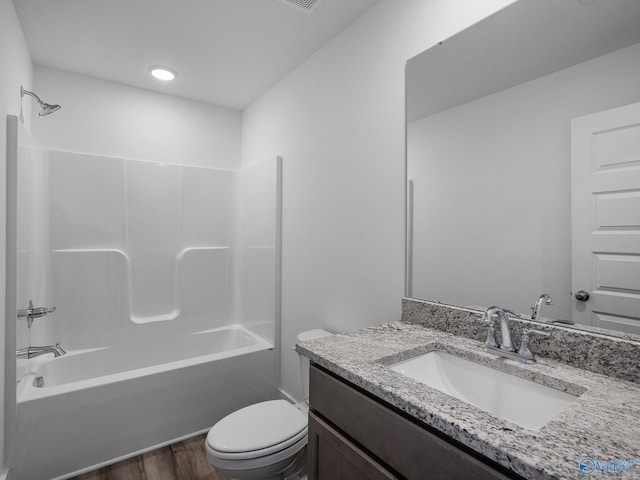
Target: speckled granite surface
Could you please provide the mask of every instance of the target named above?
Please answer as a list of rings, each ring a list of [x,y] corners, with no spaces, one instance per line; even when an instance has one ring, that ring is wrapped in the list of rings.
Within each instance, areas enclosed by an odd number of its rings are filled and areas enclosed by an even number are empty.
[[[576,368],[540,357],[537,364],[526,365],[483,352],[482,343],[467,338],[405,322],[395,322],[365,329],[349,334],[322,338],[296,345],[297,351],[336,374],[511,470],[528,479],[572,479],[620,477],[620,473],[596,472],[588,476],[580,472],[579,463],[586,457],[603,462],[640,459],[640,385]],[[539,431],[531,431],[495,417],[473,406],[388,369],[386,365],[435,349],[442,350],[580,396],[560,416],[548,423]],[[623,478],[640,478],[640,465],[630,466]]]
[[[640,342],[636,335],[622,334],[618,339],[602,334],[604,330],[593,328],[589,331],[580,330],[555,324],[551,325],[543,325],[529,321],[513,318],[509,323],[512,338],[515,346],[519,346],[523,327],[549,330],[553,334],[548,337],[535,336],[532,340],[531,349],[539,356],[556,360],[583,369],[640,384]],[[405,298],[402,302],[402,321],[409,323],[416,324],[484,342],[487,334],[487,327],[478,315],[459,309],[424,301]],[[499,339],[499,325],[495,337]]]

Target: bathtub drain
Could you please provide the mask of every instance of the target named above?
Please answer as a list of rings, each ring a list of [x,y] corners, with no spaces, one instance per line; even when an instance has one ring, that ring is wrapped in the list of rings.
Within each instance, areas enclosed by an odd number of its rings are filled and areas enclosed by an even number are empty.
[[[33,382],[33,386],[39,388],[45,387],[44,386],[44,379],[42,376],[38,376],[34,378]]]

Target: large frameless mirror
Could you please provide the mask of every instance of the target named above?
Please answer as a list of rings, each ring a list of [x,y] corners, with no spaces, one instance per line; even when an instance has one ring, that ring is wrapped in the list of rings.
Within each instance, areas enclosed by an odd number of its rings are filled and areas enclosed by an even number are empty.
[[[543,292],[549,295],[554,303],[543,307],[542,317],[568,324],[606,329],[612,334],[640,334],[640,106],[640,44],[640,2],[633,0],[521,0],[409,60],[406,69],[407,127],[407,297],[480,309],[497,304],[530,318],[532,306]]]

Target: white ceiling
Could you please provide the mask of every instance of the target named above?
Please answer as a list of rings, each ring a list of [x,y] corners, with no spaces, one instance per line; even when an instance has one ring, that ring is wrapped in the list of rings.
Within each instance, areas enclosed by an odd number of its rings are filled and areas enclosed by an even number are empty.
[[[237,109],[243,109],[375,4],[379,0],[319,0],[310,14],[297,10],[277,0],[13,0],[34,63],[130,85]],[[148,67],[152,65],[165,65],[179,72],[177,78],[170,83],[160,82],[149,75]]]

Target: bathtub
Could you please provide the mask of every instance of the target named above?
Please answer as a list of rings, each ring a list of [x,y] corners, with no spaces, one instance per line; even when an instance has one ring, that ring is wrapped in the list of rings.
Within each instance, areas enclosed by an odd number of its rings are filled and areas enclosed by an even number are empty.
[[[142,338],[117,347],[101,347],[68,351],[66,356],[53,358],[49,355],[30,360],[27,365],[21,363],[22,372],[17,388],[17,411],[19,430],[10,454],[13,480],[40,480],[65,479],[205,431],[225,415],[243,406],[276,397],[273,346],[240,326],[234,325],[163,340],[153,338],[152,347],[139,348]],[[36,377],[43,377],[44,387],[32,386]]]

